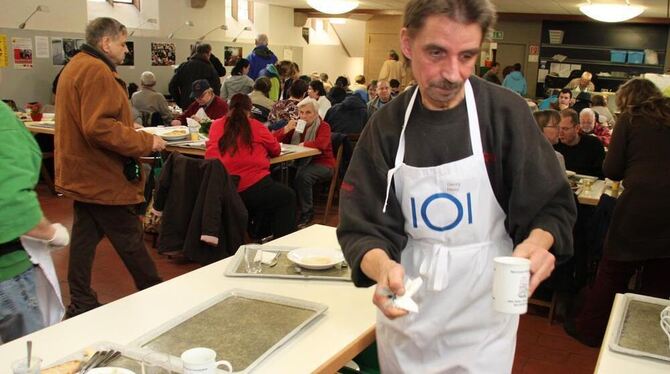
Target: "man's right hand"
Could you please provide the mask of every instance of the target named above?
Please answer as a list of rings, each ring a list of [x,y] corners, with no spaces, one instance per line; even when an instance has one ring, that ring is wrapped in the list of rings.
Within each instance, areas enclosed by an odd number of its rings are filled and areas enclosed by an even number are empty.
[[[361,264],[362,271],[370,278],[376,281],[377,283],[373,297],[373,302],[382,312],[388,319],[394,319],[409,314],[406,310],[393,307],[391,295],[401,296],[405,293],[404,284],[404,269],[402,265],[390,259],[385,251],[379,248],[375,248],[367,252],[363,257]]]
[[[159,137],[154,135],[153,138],[153,142],[152,151],[156,152],[157,151],[161,151],[165,149],[167,144],[166,141]]]

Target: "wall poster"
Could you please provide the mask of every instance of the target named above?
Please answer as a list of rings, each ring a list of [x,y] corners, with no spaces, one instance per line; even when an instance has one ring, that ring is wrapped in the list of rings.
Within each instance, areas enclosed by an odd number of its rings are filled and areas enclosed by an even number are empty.
[[[7,36],[5,35],[0,35],[0,68],[3,68],[8,66],[8,58],[9,48],[7,42]]]
[[[224,66],[232,66],[236,65],[237,61],[242,58],[243,58],[242,53],[242,47],[226,46],[224,48]]]
[[[33,65],[33,49],[32,38],[14,37],[12,39],[12,46],[14,58],[14,65],[15,69],[32,69]]]
[[[151,66],[170,66],[175,64],[176,60],[176,55],[175,53],[176,49],[174,43],[155,43],[151,42]]]

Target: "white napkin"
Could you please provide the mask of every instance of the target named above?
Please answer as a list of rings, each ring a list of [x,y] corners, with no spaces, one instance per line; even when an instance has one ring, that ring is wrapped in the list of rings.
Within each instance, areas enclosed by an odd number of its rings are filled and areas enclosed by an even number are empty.
[[[202,108],[199,108],[198,110],[193,117],[199,122],[206,121],[204,120],[208,120],[212,121],[210,119],[205,112],[206,111]]]
[[[272,265],[272,264],[275,260],[279,254],[279,252],[269,251],[260,251],[256,253],[255,259],[256,261],[259,259],[259,255],[262,263],[268,265]]]
[[[405,295],[397,297],[393,299],[393,303],[394,307],[417,313],[420,309],[412,297],[419,289],[423,283],[422,277],[418,277],[413,279],[408,279],[405,284]]]
[[[192,118],[186,118],[187,124],[190,127],[195,127],[200,128],[201,126],[199,122]],[[203,108],[199,109],[202,110],[202,109]]]

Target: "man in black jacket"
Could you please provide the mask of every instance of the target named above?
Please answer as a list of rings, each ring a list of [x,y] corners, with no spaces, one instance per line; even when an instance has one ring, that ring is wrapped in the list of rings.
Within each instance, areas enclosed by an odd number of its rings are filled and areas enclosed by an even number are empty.
[[[185,111],[193,100],[190,96],[192,83],[197,80],[206,78],[217,97],[220,93],[221,83],[217,71],[210,62],[211,48],[210,44],[201,44],[196,47],[196,53],[187,61],[181,64],[176,70],[174,75],[169,84],[169,92],[175,102]]]

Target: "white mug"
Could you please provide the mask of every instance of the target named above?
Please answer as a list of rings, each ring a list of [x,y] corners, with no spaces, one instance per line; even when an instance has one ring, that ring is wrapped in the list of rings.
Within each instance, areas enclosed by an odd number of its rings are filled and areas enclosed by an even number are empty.
[[[184,374],[216,374],[218,366],[224,365],[228,372],[232,374],[233,370],[231,364],[227,361],[222,360],[220,361],[216,361],[216,353],[214,350],[207,348],[199,347],[197,348],[193,348],[183,352],[181,358],[183,364]]]
[[[303,133],[305,129],[306,125],[306,121],[301,119],[298,119],[296,125],[295,131],[298,133]]]
[[[527,312],[527,307],[529,292],[530,266],[530,260],[524,258],[503,256],[494,258],[494,267],[493,290],[492,294],[493,298],[494,309],[499,312],[511,314],[523,314]]]

